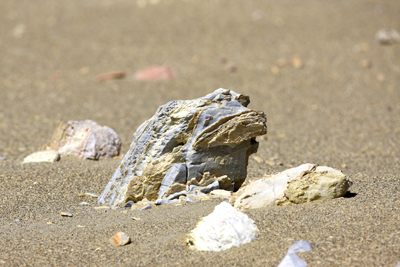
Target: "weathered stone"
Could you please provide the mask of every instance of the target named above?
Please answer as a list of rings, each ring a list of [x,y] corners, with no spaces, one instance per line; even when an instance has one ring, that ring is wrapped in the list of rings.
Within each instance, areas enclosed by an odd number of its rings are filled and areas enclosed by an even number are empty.
[[[126,233],[122,232],[118,232],[116,235],[112,236],[109,240],[112,245],[119,246],[123,246],[129,243],[130,243],[130,238]]]
[[[54,162],[60,160],[60,155],[57,151],[53,150],[50,150],[46,151],[42,151],[33,153],[26,157],[24,159],[22,163],[41,162]]]
[[[245,214],[237,210],[228,203],[227,202],[223,202],[214,208],[216,209],[210,214],[200,220],[196,227],[187,237],[186,241],[189,247],[189,248],[201,251],[220,251],[228,249],[234,246],[238,246],[253,241],[258,235],[259,231],[253,220],[252,220]]]
[[[389,28],[382,28],[376,33],[375,38],[375,40],[381,44],[384,45],[390,45],[396,43],[400,43],[400,35],[395,29]]]
[[[194,185],[206,187],[216,181],[220,184],[218,189],[237,190],[246,178],[248,157],[257,151],[258,143],[254,138],[267,133],[265,113],[245,108],[249,103],[249,97],[224,89],[219,89],[214,92],[201,98],[184,101],[172,101],[160,107],[154,116],[142,124],[134,134],[131,146],[98,200],[100,204],[106,203],[112,205],[122,204],[130,200],[137,202],[144,198],[154,201],[159,198],[166,198],[181,191],[189,185]]]
[[[121,140],[114,130],[106,126],[101,126],[95,122],[90,120],[80,121],[69,121],[66,124],[64,121],[60,120],[53,134],[51,142],[42,147],[41,151],[52,150],[56,150],[63,156],[76,156],[85,159],[90,159],[95,160],[111,158],[119,155],[121,144]]]
[[[236,208],[243,209],[249,209],[260,208],[268,206],[283,205],[293,203],[297,204],[311,201],[319,199],[331,199],[344,196],[351,184],[349,180],[341,171],[328,167],[308,163],[289,169],[277,174],[267,176],[261,179],[248,182],[238,191],[232,195],[230,201]]]

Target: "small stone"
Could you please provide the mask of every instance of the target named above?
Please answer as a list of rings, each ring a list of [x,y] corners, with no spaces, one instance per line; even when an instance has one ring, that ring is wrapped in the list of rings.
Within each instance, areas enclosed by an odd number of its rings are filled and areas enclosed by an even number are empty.
[[[78,193],[78,197],[85,197],[85,194],[81,193]]]
[[[86,206],[91,205],[87,202],[83,202],[79,203],[79,205]]]
[[[148,205],[144,207],[140,210],[142,211],[150,209],[152,209],[152,206],[150,205]]]
[[[375,38],[376,41],[383,45],[391,45],[395,43],[400,43],[400,34],[395,30],[391,28],[382,28],[376,33]]]
[[[54,224],[54,222],[47,222],[48,225],[50,225]]]
[[[384,82],[386,79],[385,75],[383,73],[379,73],[378,75],[377,73],[377,80],[381,82]]]
[[[282,68],[286,66],[287,64],[287,60],[283,58],[279,59],[276,61],[276,66],[280,68]]]
[[[254,155],[253,154],[252,159],[258,163],[263,163],[264,161],[260,156]]]
[[[109,240],[112,245],[117,246],[123,246],[129,243],[130,243],[130,238],[126,233],[122,232],[118,232],[116,235],[112,236]]]
[[[361,61],[360,64],[363,68],[370,68],[372,67],[372,63],[371,60],[365,59]]]
[[[136,221],[137,220],[141,220],[141,218],[137,217],[131,217],[132,219]]]
[[[93,193],[84,193],[85,196],[93,197],[94,198],[98,198],[98,195]]]
[[[60,215],[64,217],[72,217],[73,215],[69,212],[61,212]]]
[[[232,192],[230,191],[219,189],[215,190],[213,190],[210,194],[211,196],[224,199],[229,199],[231,196]]]
[[[22,163],[42,162],[54,162],[60,160],[60,153],[54,150],[49,150],[47,151],[42,151],[33,153],[26,157],[24,159]]]
[[[125,204],[123,207],[131,208],[130,207],[136,202],[132,201],[129,201],[126,203]]]
[[[6,160],[8,158],[4,157],[0,157],[0,160]]]
[[[168,67],[166,66],[154,65],[139,71],[135,73],[134,77],[136,80],[147,81],[151,81],[168,80],[175,79],[178,75]]]
[[[112,71],[114,72],[110,72],[98,75],[96,78],[97,81],[102,81],[114,79],[121,79],[125,77],[126,75],[127,74],[123,71]]]
[[[272,66],[271,68],[271,72],[276,75],[277,74],[280,72],[279,68],[276,66]]]
[[[291,66],[297,69],[303,68],[304,66],[304,65],[301,59],[297,56],[293,56],[291,59],[290,64],[291,62]]]
[[[107,206],[97,206],[99,207],[94,207],[94,209],[98,210],[105,209],[109,209],[109,207]]]

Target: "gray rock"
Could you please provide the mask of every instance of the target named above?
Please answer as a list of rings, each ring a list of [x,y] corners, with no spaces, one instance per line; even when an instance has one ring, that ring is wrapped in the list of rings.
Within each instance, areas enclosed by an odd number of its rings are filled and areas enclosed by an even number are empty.
[[[141,210],[141,211],[145,210],[152,209],[152,206],[150,204],[146,206],[139,210]]]
[[[133,201],[129,201],[126,203],[125,204],[123,207],[131,208],[130,207],[135,203]]]
[[[106,126],[101,126],[92,120],[78,121],[69,121],[66,124],[64,121],[60,120],[53,134],[51,142],[42,147],[41,151],[56,150],[63,156],[74,156],[82,158],[95,160],[111,158],[119,155],[121,144],[121,140],[117,133],[112,129]]]
[[[248,157],[257,151],[258,143],[254,138],[267,132],[265,113],[245,108],[249,103],[249,97],[234,92],[226,89],[220,89],[199,99],[172,101],[160,107],[154,116],[142,124],[133,135],[133,143],[101,195],[98,199],[98,203],[114,205],[123,204],[130,200],[139,201],[144,198],[154,201],[159,198],[166,198],[170,195],[185,190],[185,183],[205,187],[217,180],[219,181],[219,188],[229,190],[238,189],[246,178]]]

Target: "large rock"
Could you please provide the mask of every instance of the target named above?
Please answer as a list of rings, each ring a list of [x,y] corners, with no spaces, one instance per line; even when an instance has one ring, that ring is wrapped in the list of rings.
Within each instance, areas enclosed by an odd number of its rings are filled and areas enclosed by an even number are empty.
[[[277,174],[267,176],[257,180],[248,182],[239,190],[231,196],[230,202],[235,208],[244,209],[249,209],[260,208],[268,206],[284,205],[292,203],[296,204],[313,201],[319,199],[323,200],[337,198],[345,195],[351,184],[350,180],[340,171],[329,167],[307,163],[294,168],[289,169]]]
[[[131,200],[136,202],[144,198],[151,200],[161,199],[185,190],[190,191],[190,187],[201,186],[206,187],[218,181],[218,188],[213,185],[214,189],[238,189],[246,178],[248,157],[257,151],[258,143],[255,136],[264,135],[267,131],[265,113],[246,108],[250,101],[248,97],[226,89],[219,89],[214,92],[198,99],[173,101],[159,107],[155,115],[140,126],[134,134],[131,146],[98,200],[99,204],[119,205]]]
[[[119,155],[121,144],[121,140],[117,133],[112,129],[106,126],[101,126],[92,120],[78,121],[71,121],[65,122],[60,120],[53,134],[50,144],[46,144],[41,150],[45,151],[48,150],[54,150],[61,154],[61,156],[74,156],[85,159],[90,159],[95,160],[111,158]]]

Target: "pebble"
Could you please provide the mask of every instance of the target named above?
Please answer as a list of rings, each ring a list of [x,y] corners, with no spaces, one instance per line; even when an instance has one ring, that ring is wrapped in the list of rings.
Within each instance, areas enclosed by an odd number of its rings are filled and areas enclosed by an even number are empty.
[[[47,222],[48,225],[50,225],[54,224],[54,222]]]
[[[87,206],[90,205],[88,202],[81,202],[79,205]]]
[[[372,63],[371,60],[365,59],[361,61],[360,64],[363,68],[370,68],[372,67]]]
[[[292,67],[293,67],[297,69],[303,68],[304,66],[304,65],[301,59],[297,56],[293,56],[290,62]]]
[[[69,212],[61,212],[60,215],[64,217],[72,217],[73,215]]]
[[[96,77],[96,80],[100,82],[101,81],[116,79],[121,79],[125,77],[126,75],[127,74],[123,71],[114,71],[110,72],[101,74]]]
[[[104,209],[109,209],[109,207],[107,206],[97,206],[99,207],[95,207],[93,208],[97,210]]]
[[[59,161],[60,159],[60,155],[57,151],[53,150],[49,150],[47,151],[42,151],[33,153],[26,157],[24,159],[22,163],[41,162],[52,162]]]
[[[395,43],[400,43],[400,34],[395,30],[391,28],[382,28],[376,33],[375,38],[376,41],[383,45],[391,45]]]
[[[112,236],[109,240],[112,245],[119,246],[123,246],[129,243],[130,243],[130,238],[126,233],[122,232],[118,232],[116,235]]]
[[[129,208],[134,204],[134,201],[129,201],[122,207],[126,207]]]
[[[147,81],[168,80],[177,78],[177,74],[168,67],[166,66],[155,65],[141,70],[135,73],[134,77],[136,80]]]
[[[134,220],[141,220],[141,218],[137,217],[130,217]]]
[[[152,207],[150,204],[146,206],[141,209],[141,211],[151,209]]]
[[[98,198],[98,195],[93,193],[84,193],[84,195],[89,196],[94,198]]]
[[[0,160],[6,160],[8,158],[4,157],[0,157]]]

